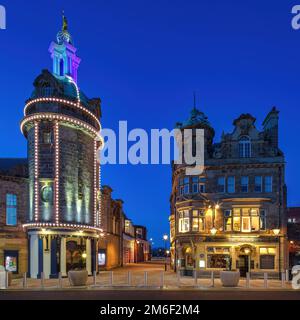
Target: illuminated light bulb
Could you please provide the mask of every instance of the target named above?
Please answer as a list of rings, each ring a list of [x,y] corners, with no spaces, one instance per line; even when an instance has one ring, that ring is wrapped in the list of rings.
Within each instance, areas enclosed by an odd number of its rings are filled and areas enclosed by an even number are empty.
[[[215,207],[216,210],[219,210],[220,209],[220,205],[218,203]]]
[[[274,236],[275,235],[279,235],[280,233],[280,229],[273,229]]]
[[[212,235],[216,235],[217,231],[217,229],[213,227],[210,231]]]

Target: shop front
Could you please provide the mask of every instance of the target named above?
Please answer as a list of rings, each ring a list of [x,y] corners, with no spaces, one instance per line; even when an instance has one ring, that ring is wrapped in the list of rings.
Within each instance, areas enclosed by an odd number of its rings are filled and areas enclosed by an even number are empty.
[[[223,270],[239,270],[242,277],[246,277],[247,272],[254,273],[259,277],[266,273],[273,277],[279,277],[280,269],[280,255],[279,244],[275,242],[268,242],[246,243],[238,242],[234,243],[206,242],[200,242],[196,243],[184,243],[180,246],[177,247],[177,267],[182,275],[191,276],[193,275],[195,270],[200,273],[211,273],[212,271],[216,274]]]

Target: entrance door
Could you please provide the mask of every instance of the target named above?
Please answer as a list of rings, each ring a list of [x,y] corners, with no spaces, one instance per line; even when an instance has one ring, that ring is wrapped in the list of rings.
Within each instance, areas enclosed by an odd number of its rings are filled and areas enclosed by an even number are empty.
[[[239,262],[240,276],[242,277],[246,277],[246,275],[249,270],[249,256],[245,255],[241,256],[239,256]]]

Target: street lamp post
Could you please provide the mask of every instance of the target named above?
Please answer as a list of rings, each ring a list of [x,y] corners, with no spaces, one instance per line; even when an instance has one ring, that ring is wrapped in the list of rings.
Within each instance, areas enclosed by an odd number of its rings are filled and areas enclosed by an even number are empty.
[[[164,250],[165,256],[165,271],[167,271],[167,246],[168,236],[166,233],[163,237],[164,242],[165,246],[165,252]]]

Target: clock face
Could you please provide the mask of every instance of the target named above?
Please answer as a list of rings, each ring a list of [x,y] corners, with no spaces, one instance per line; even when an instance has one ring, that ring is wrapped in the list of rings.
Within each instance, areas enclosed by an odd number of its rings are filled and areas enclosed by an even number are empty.
[[[49,203],[49,204],[53,202],[53,190],[52,186],[46,186],[42,188],[41,193],[41,197],[43,202],[45,203]]]

